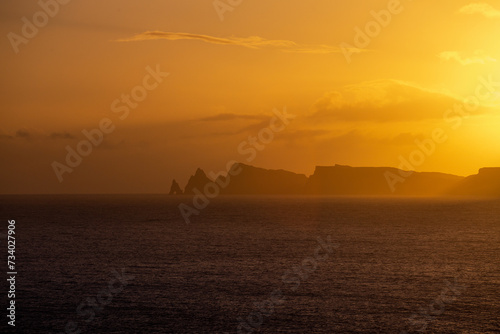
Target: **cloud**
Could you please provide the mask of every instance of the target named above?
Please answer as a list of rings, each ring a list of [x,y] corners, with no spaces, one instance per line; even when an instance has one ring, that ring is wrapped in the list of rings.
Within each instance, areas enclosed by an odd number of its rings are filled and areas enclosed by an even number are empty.
[[[342,53],[341,49],[335,46],[325,45],[313,45],[299,44],[295,42],[287,40],[269,40],[258,36],[244,37],[225,37],[227,38],[198,34],[173,32],[151,31],[146,31],[146,32],[132,36],[133,37],[116,40],[119,42],[130,42],[150,40],[156,40],[163,39],[172,41],[183,40],[192,40],[201,41],[212,44],[240,46],[253,49],[273,48],[287,52],[300,53],[325,54],[336,53]]]
[[[402,132],[404,133],[399,133],[399,134],[386,140],[387,144],[404,145],[413,145],[415,144],[415,140],[419,139],[425,135],[421,134],[417,135],[413,133],[407,132]]]
[[[0,140],[12,140],[17,142],[21,141],[22,142],[32,142],[33,140],[38,138],[38,133],[35,131],[30,130],[23,128],[19,129],[14,132],[12,131],[9,133],[0,133]]]
[[[408,83],[394,80],[377,80],[348,86],[326,94],[315,103],[312,114],[309,115],[309,119],[318,123],[331,120],[351,122],[388,122],[417,121],[442,118],[445,111],[453,107],[453,105],[460,102],[457,98],[443,93],[431,91]]]
[[[27,139],[31,139],[32,138],[32,134],[28,131],[24,129],[21,129],[16,132],[16,137],[21,138]]]
[[[231,136],[249,133],[249,134],[257,132],[269,125],[269,119],[263,120],[253,124],[241,127],[237,129],[233,130],[225,130],[227,129],[213,131],[208,133],[200,133],[192,135],[186,136],[184,137],[186,138],[209,137],[218,137]]]
[[[471,15],[476,14],[480,14],[488,18],[500,18],[500,11],[490,5],[486,3],[479,3],[475,2],[467,5],[463,7],[458,11],[460,12],[458,13]]]
[[[0,134],[0,140],[4,139],[5,140],[27,140],[31,141],[34,140],[38,141],[47,139],[56,140],[73,139],[77,138],[77,137],[67,132],[62,131],[60,132],[53,132],[49,134],[36,130],[18,129],[18,130],[9,134]]]
[[[73,139],[77,138],[73,135],[67,132],[53,132],[55,133],[51,133],[49,136],[50,139]]]
[[[15,132],[16,133],[10,134],[0,134],[0,139],[5,140],[20,139],[24,139],[28,140],[33,139],[34,134],[25,129],[20,129]]]
[[[203,121],[229,121],[242,119],[243,120],[261,120],[266,118],[266,116],[264,115],[246,115],[230,113],[220,113],[220,114],[213,116],[205,117],[198,120]]]
[[[280,138],[287,139],[285,140],[290,140],[305,139],[309,141],[313,138],[328,135],[332,133],[333,132],[329,130],[319,129],[300,129],[298,130],[293,130],[287,131],[284,133],[280,134]]]
[[[438,54],[438,57],[443,60],[448,61],[453,60],[459,63],[464,66],[474,64],[485,64],[488,62],[496,62],[497,60],[486,54],[481,50],[475,50],[473,57],[466,57],[462,56],[460,52],[454,51],[445,51]]]

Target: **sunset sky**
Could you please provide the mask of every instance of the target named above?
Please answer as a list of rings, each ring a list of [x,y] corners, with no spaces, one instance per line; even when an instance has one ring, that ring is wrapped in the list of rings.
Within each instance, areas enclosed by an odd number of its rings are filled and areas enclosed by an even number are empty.
[[[183,186],[198,166],[208,172],[225,170],[229,161],[240,161],[260,167],[289,170],[310,175],[316,165],[400,166],[400,157],[408,158],[418,147],[415,141],[429,140],[436,129],[442,129],[447,141],[435,144],[435,150],[415,169],[419,171],[438,171],[462,175],[475,174],[480,167],[500,165],[500,2],[405,0],[336,1],[326,0],[252,0],[219,2],[231,7],[215,7],[213,0],[150,0],[145,2],[126,0],[74,0],[62,5],[32,39],[23,37],[23,16],[33,23],[33,15],[42,10],[37,1],[3,0],[0,5],[2,43],[1,54],[0,193],[167,193],[173,177]],[[71,173],[64,173],[61,183],[54,170],[54,161],[66,165],[67,146],[75,148],[85,137],[81,131],[97,129],[103,119],[110,119],[114,128]],[[243,143],[268,127],[276,109],[284,111],[296,117],[249,161],[250,154],[241,154]],[[147,75],[147,97],[132,108],[120,100],[137,86],[143,86]],[[157,83],[150,73],[159,69],[164,74]],[[359,44],[359,30],[366,34],[363,45]],[[20,36],[24,42],[12,43],[14,34]],[[458,111],[470,109],[468,118]],[[382,23],[374,24],[376,15]]]

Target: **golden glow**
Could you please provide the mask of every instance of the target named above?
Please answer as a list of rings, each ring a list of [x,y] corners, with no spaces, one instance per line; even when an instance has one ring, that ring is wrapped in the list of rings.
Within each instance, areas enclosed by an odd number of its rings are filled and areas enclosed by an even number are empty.
[[[34,192],[164,192],[173,176],[181,180],[198,167],[208,170],[222,170],[228,161],[245,159],[238,152],[238,145],[250,135],[255,135],[272,116],[272,108],[284,108],[297,117],[250,163],[265,168],[283,168],[310,175],[316,165],[348,164],[356,166],[397,166],[399,156],[409,154],[415,147],[415,140],[427,138],[436,127],[444,129],[449,138],[418,170],[438,171],[467,175],[486,165],[499,165],[500,47],[497,40],[500,29],[499,4],[492,2],[487,6],[472,6],[473,1],[401,1],[401,8],[359,52],[353,52],[347,62],[342,45],[355,46],[356,27],[366,32],[366,25],[375,20],[372,12],[388,10],[388,0],[357,2],[321,0],[310,2],[296,0],[246,1],[225,14],[222,22],[211,2],[193,2],[153,0],[144,5],[131,0],[112,0],[97,4],[84,1],[67,3],[28,43],[19,45],[20,52],[16,54],[7,38],[3,38],[0,146],[5,153],[0,180],[7,192],[26,191],[31,187]],[[60,185],[50,164],[64,159],[67,145],[74,146],[83,138],[82,130],[96,128],[103,117],[112,119],[117,129]],[[121,121],[110,105],[143,81],[147,66],[155,67],[171,74]],[[0,5],[4,37],[10,32],[21,33],[23,15],[30,18],[41,8],[36,4],[4,2]],[[481,104],[466,117],[445,112],[479,91]],[[485,87],[480,78],[489,82],[494,84]]]

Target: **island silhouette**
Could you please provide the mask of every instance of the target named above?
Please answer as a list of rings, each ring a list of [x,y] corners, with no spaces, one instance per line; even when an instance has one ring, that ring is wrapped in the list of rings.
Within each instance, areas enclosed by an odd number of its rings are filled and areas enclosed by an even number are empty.
[[[459,196],[500,197],[500,167],[488,168],[481,168],[477,174],[466,177],[436,172],[425,172],[407,171],[391,167],[353,167],[344,165],[324,166],[316,166],[314,173],[308,176],[281,169],[275,170],[261,168],[241,163],[235,163],[231,168],[227,176],[219,176],[215,179],[210,179],[200,167],[189,179],[183,191],[177,181],[173,179],[169,195],[192,195],[209,191],[213,193],[228,195],[322,195],[345,196]]]

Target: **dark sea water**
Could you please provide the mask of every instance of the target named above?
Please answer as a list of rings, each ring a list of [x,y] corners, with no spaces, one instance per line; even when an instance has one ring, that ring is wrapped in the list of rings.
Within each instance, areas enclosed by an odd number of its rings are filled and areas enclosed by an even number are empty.
[[[296,333],[500,333],[500,201],[496,200],[319,198],[283,197],[218,197],[187,225],[176,207],[182,201],[189,203],[188,199],[163,196],[5,196],[1,197],[2,268],[6,267],[5,235],[9,218],[16,221],[16,264],[18,272],[16,286],[16,330],[6,327],[6,293],[2,292],[2,328],[9,333],[238,333]],[[2,291],[8,291],[3,278]],[[319,248],[319,237],[326,248]]]

